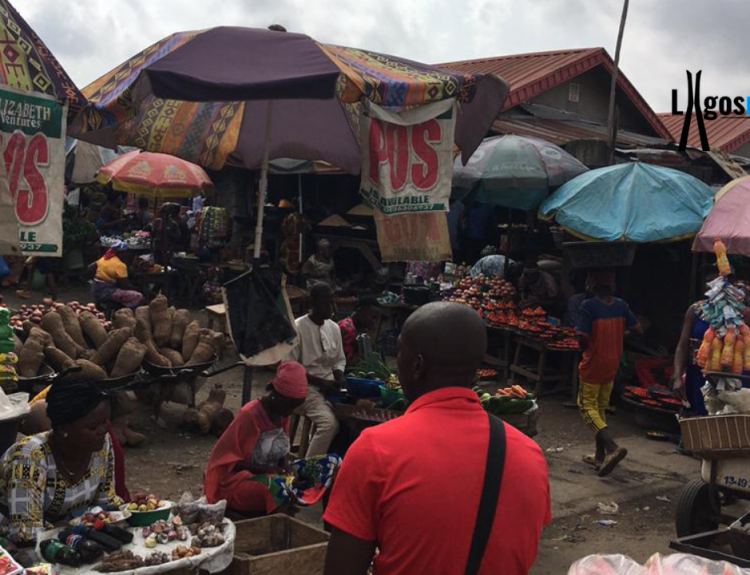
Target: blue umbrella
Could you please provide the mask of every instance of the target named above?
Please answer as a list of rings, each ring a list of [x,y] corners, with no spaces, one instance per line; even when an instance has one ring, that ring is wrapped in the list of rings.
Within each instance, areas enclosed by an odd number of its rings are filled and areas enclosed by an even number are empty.
[[[592,240],[647,242],[674,241],[691,237],[699,231],[705,218],[711,209],[714,193],[710,187],[693,176],[673,169],[639,163],[629,163],[592,170],[577,177],[561,187],[542,203],[539,210],[541,218],[554,219],[573,235]]]

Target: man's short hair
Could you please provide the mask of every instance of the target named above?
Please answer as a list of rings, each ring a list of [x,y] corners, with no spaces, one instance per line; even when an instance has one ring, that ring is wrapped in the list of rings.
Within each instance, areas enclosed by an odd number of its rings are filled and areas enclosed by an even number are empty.
[[[308,295],[312,301],[316,301],[333,294],[333,289],[328,283],[320,281],[313,284],[309,290]]]

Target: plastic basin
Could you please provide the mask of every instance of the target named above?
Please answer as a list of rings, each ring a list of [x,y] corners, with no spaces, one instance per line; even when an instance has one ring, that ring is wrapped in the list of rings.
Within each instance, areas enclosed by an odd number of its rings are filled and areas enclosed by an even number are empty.
[[[169,520],[173,505],[171,502],[166,502],[165,506],[159,509],[152,511],[139,512],[130,510],[131,515],[127,520],[130,525],[134,527],[140,527],[149,526],[160,520]],[[128,506],[124,506],[122,510],[126,510]]]

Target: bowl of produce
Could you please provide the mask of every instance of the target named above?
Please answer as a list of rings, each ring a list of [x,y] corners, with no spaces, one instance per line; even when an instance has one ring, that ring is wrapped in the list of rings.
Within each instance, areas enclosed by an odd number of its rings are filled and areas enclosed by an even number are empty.
[[[139,494],[134,497],[132,502],[121,507],[122,512],[128,511],[131,515],[126,519],[130,525],[136,527],[148,526],[160,520],[168,520],[170,516],[173,505],[170,501],[161,500],[152,494]]]
[[[96,528],[98,524],[109,525],[119,525],[126,522],[131,515],[131,513],[127,508],[120,511],[104,511],[99,508],[91,508],[81,515],[70,520],[68,525],[73,526],[82,525],[91,528]]]

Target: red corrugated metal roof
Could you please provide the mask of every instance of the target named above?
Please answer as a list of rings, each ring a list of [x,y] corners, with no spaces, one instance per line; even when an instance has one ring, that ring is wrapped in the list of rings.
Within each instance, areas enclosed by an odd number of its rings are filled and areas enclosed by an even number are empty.
[[[750,117],[741,116],[736,118],[720,116],[713,120],[703,120],[709,145],[713,149],[718,149],[726,153],[731,153],[750,140]],[[675,142],[680,141],[685,116],[679,116],[668,113],[659,113],[658,116],[670,132]],[[697,120],[693,116],[689,130],[687,145],[700,148],[701,144]]]
[[[614,68],[613,61],[604,48],[598,48],[576,49],[513,55],[440,64],[436,66],[451,70],[474,73],[497,74],[510,83],[511,89],[502,111],[504,111],[514,107],[601,64],[611,73]],[[662,138],[671,139],[670,133],[653,110],[621,71],[618,76],[618,87],[627,95],[653,128]]]
[[[562,146],[573,140],[599,140],[606,141],[608,137],[606,126],[586,123],[535,118],[513,118],[496,120],[493,124],[492,131],[499,133],[509,133],[521,136],[535,137]],[[665,141],[618,129],[616,145],[622,148],[636,148],[665,145]]]

